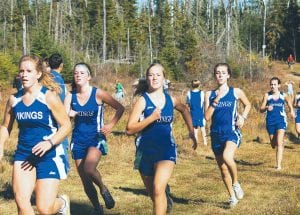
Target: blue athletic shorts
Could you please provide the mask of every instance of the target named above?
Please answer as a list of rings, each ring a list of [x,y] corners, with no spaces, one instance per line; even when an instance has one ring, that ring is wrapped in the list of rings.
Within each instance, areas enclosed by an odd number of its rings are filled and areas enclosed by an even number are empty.
[[[99,137],[97,142],[88,144],[89,143],[77,143],[73,141],[71,142],[71,146],[72,158],[75,160],[82,159],[86,157],[89,147],[95,147],[100,151],[102,155],[107,155],[108,152],[108,148],[106,138],[102,135],[103,136]]]
[[[211,141],[212,149],[215,155],[222,155],[227,141],[230,141],[234,143],[239,147],[241,143],[242,137],[242,135],[238,129],[228,133],[211,133]]]
[[[154,166],[157,162],[165,160],[169,160],[174,162],[176,165],[177,152],[177,148],[175,143],[172,144],[172,145],[166,148],[162,149],[153,149],[137,150],[134,164],[134,168],[139,170],[142,175],[147,176],[154,176]]]
[[[37,179],[45,179],[49,178],[62,179],[66,179],[67,177],[67,169],[66,160],[62,145],[59,145],[52,150],[56,150],[56,157],[50,157],[46,155],[42,157],[36,156],[34,154],[24,155],[26,154],[19,152],[21,151],[16,151],[14,158],[14,161],[26,161],[30,162],[32,166],[36,167],[36,175]]]
[[[205,126],[205,120],[203,119],[192,119],[192,123],[194,128],[202,127]]]
[[[281,129],[286,130],[287,126],[287,123],[285,122],[278,122],[278,123],[270,125],[266,125],[266,128],[269,135],[274,135],[277,131]]]

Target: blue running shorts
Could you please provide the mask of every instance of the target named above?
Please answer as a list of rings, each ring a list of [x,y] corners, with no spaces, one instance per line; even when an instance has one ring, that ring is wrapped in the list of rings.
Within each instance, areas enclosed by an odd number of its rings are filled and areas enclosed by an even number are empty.
[[[37,179],[46,179],[50,178],[59,179],[66,179],[67,177],[67,163],[62,147],[56,147],[56,155],[55,157],[51,157],[44,155],[43,157],[35,156],[33,153],[26,157],[25,158],[23,153],[16,152],[14,159],[15,162],[21,161],[20,162],[26,161],[30,162],[32,166],[36,167],[36,175]]]
[[[108,151],[108,147],[106,139],[102,134],[102,137],[98,138],[98,141],[94,143],[86,144],[88,143],[76,143],[73,141],[72,140],[71,146],[72,158],[75,160],[82,159],[86,157],[89,147],[95,147],[100,151],[103,156],[107,155]]]
[[[266,128],[269,135],[274,135],[277,131],[281,129],[286,130],[287,126],[287,123],[283,122],[278,122],[278,123],[270,125],[266,125]]]
[[[227,141],[230,141],[234,143],[239,147],[241,143],[242,137],[242,135],[238,129],[235,130],[228,133],[211,133],[211,141],[212,149],[215,155],[222,155],[225,148],[225,145]]]
[[[205,121],[202,117],[202,119],[192,119],[192,123],[194,128],[203,127],[205,126]]]
[[[177,152],[177,148],[175,143],[172,144],[172,145],[163,149],[146,149],[142,150],[138,149],[136,153],[136,158],[134,164],[134,169],[138,169],[142,175],[147,176],[154,176],[154,166],[157,162],[165,160],[169,160],[174,162],[176,165]]]

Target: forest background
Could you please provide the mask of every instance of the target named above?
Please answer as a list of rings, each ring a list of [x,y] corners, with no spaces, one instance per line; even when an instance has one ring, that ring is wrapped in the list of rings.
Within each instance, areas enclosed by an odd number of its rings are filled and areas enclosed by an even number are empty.
[[[0,79],[4,84],[13,79],[17,72],[17,62],[22,54],[34,54],[46,58],[56,51],[64,55],[65,68],[62,73],[67,82],[72,79],[72,66],[79,61],[84,61],[95,67],[95,75],[108,66],[117,74],[126,73],[135,76],[143,76],[145,70],[151,62],[160,62],[166,67],[168,78],[174,80],[187,80],[192,77],[206,81],[215,62],[224,61],[230,63],[234,71],[234,76],[252,79],[262,75],[266,61],[276,59],[285,60],[289,54],[293,54],[296,59],[300,48],[299,24],[300,20],[299,8],[300,0],[165,0],[161,1],[157,0],[138,1],[134,0],[123,1],[113,0],[0,0],[0,71]]]

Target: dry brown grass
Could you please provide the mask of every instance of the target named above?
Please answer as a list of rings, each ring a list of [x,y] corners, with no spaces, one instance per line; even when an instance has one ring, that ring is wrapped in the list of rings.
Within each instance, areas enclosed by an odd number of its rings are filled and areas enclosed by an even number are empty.
[[[187,137],[187,131],[177,113],[174,125],[174,133],[178,145],[179,159],[170,182],[172,194],[175,204],[171,214],[177,215],[222,214],[270,214],[274,215],[289,214],[300,214],[300,161],[299,157],[300,151],[300,142],[295,138],[294,122],[290,119],[286,137],[287,142],[284,153],[283,170],[276,173],[274,169],[275,161],[275,151],[271,149],[264,125],[264,116],[258,112],[258,107],[263,95],[268,89],[268,78],[276,74],[284,81],[288,79],[299,80],[300,70],[300,66],[296,65],[294,69],[299,73],[287,70],[285,65],[276,63],[265,80],[249,83],[242,86],[254,106],[243,130],[244,137],[242,145],[236,156],[239,172],[239,179],[245,191],[245,198],[233,209],[226,209],[226,202],[228,197],[212,153],[209,147],[204,147],[201,142],[196,152],[191,149],[191,143]],[[118,125],[114,130],[115,132],[108,137],[109,147],[109,155],[101,159],[98,169],[102,174],[105,182],[110,189],[116,200],[116,207],[111,210],[105,210],[105,214],[128,214],[132,215],[151,214],[152,206],[150,199],[146,194],[138,172],[133,170],[133,163],[135,150],[133,137],[122,135],[128,118],[129,106]],[[11,215],[16,214],[16,207],[11,192],[11,156],[15,147],[17,129],[15,129],[5,148],[5,157],[0,167],[0,215]],[[85,195],[78,176],[72,162],[72,170],[68,179],[61,182],[60,192],[69,194],[71,201],[71,210],[73,215],[87,215],[92,209],[91,205]],[[125,80],[125,87],[130,88],[131,79]],[[107,108],[106,116],[108,119],[111,112]],[[1,102],[0,108],[3,114],[3,106]],[[179,91],[175,93],[180,95]]]

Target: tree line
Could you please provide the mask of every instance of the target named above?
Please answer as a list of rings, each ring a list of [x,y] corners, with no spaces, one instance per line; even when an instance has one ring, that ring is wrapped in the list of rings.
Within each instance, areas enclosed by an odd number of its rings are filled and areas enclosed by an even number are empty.
[[[64,56],[66,69],[62,72],[66,80],[72,80],[71,67],[75,62],[84,61],[93,64],[112,64],[125,65],[136,76],[142,76],[149,63],[158,61],[164,65],[170,78],[178,80],[194,76],[205,79],[216,61],[225,61],[230,62],[234,70],[234,75],[252,79],[260,75],[266,62],[271,59],[285,60],[290,53],[296,57],[300,49],[299,20],[299,8],[300,1],[296,0],[148,0],[141,1],[133,0],[123,1],[119,0],[0,0],[0,47],[1,71],[0,80],[11,80],[17,71],[17,60],[23,54],[35,54],[41,57],[45,58],[54,52],[59,52]]]

